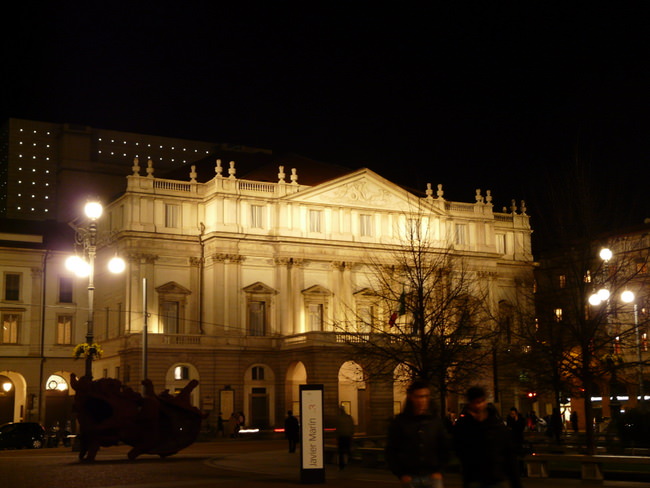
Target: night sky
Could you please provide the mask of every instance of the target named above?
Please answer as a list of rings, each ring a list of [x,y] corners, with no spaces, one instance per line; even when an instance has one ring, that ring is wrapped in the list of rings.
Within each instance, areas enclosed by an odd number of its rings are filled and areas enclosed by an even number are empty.
[[[130,2],[26,2],[15,6],[7,17],[11,25],[5,32],[1,116],[90,125],[94,127],[270,148],[357,168],[365,166],[396,182],[423,190],[427,182],[444,184],[448,199],[472,202],[475,188],[491,189],[498,207],[526,198],[533,216],[545,206],[545,188],[564,178],[564,170],[578,160],[593,173],[596,192],[613,192],[621,211],[617,224],[639,222],[650,215],[647,187],[650,162],[650,44],[647,11],[616,1],[609,10],[599,10],[593,4],[566,2],[477,2],[467,7],[461,2],[402,3],[356,2],[175,2],[134,0]]]

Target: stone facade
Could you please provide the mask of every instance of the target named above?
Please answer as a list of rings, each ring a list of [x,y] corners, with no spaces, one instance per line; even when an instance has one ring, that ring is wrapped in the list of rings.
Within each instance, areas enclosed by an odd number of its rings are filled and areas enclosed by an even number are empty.
[[[180,389],[192,378],[201,382],[192,395],[193,403],[211,414],[207,419],[214,427],[219,411],[226,417],[233,411],[242,411],[251,427],[281,426],[287,410],[297,408],[299,384],[324,384],[325,425],[331,425],[339,404],[349,408],[361,432],[382,432],[401,398],[391,381],[372,383],[363,379],[364,362],[355,356],[343,337],[356,332],[336,327],[348,315],[360,312],[366,290],[373,287],[368,270],[374,262],[390,262],[391,252],[403,245],[404,229],[412,215],[419,215],[435,245],[462,257],[476,274],[489,277],[491,306],[516,299],[520,283],[531,283],[533,264],[530,240],[531,230],[525,206],[512,205],[510,211],[494,212],[491,195],[477,190],[472,203],[446,201],[441,184],[435,191],[430,186],[419,196],[364,168],[312,185],[300,185],[298,172],[279,166],[276,181],[238,179],[234,162],[227,167],[216,161],[213,178],[201,183],[193,166],[186,181],[156,178],[151,160],[145,165],[135,160],[124,194],[108,204],[99,223],[98,253],[96,258],[94,333],[104,352],[94,363],[93,376],[112,376],[137,389],[145,367],[156,388]],[[83,286],[76,282],[75,341],[83,342],[84,331]],[[105,262],[116,253],[128,259],[125,273],[115,277],[102,270]],[[83,363],[69,361],[57,370],[83,374]],[[391,310],[380,310],[377,315],[389,318]],[[148,347],[143,348],[145,323]],[[28,376],[16,366],[17,376]]]

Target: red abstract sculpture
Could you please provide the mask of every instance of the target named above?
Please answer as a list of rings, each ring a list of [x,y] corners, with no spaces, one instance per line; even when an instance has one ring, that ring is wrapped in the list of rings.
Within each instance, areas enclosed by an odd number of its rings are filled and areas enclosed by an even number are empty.
[[[80,446],[79,459],[85,461],[93,461],[100,447],[116,445],[120,442],[132,446],[127,457],[132,460],[142,454],[153,454],[165,457],[173,454],[195,442],[200,430],[202,419],[206,417],[190,403],[190,393],[199,383],[195,380],[190,381],[181,392],[174,396],[167,389],[159,395],[155,394],[150,380],[143,380],[144,395],[139,394],[116,379],[104,378],[92,381],[85,376],[78,379],[73,373],[70,383],[76,392],[73,408],[77,416],[80,428]]]

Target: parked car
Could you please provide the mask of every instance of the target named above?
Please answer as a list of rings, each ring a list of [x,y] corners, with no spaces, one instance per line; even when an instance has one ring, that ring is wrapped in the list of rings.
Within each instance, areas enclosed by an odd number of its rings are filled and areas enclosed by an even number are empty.
[[[37,423],[33,422],[25,422],[15,423],[11,422],[0,425],[0,449],[13,448],[19,449],[22,448],[40,448],[44,446],[46,435],[44,427]]]

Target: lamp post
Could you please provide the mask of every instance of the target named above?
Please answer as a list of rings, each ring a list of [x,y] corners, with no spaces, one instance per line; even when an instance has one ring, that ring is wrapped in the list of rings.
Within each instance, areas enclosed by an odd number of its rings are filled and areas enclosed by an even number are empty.
[[[613,256],[612,251],[608,248],[602,248],[599,253],[599,257],[603,260],[603,269],[602,271],[605,276],[603,283],[603,287],[598,290],[588,297],[588,302],[595,307],[605,303],[605,316],[604,316],[606,327],[609,323],[610,303],[610,292],[607,286],[607,272],[609,262]],[[610,403],[611,416],[614,417],[620,412],[620,405],[617,396],[611,394]],[[615,379],[615,375],[610,381],[610,387],[613,388]]]
[[[606,302],[609,300],[610,294],[609,290],[605,287],[603,287],[589,297],[588,300],[591,305],[596,306],[600,305],[602,302]],[[604,270],[607,270],[608,264],[611,259],[613,255],[612,251],[608,248],[602,248],[599,253],[600,258],[604,261]]]
[[[94,338],[94,269],[97,245],[97,222],[103,212],[103,207],[100,202],[90,201],[84,206],[84,212],[88,220],[86,226],[75,226],[76,233],[75,238],[75,243],[83,248],[83,255],[87,260],[75,255],[70,257],[66,261],[66,267],[80,277],[88,277],[88,313],[86,335],[85,376],[92,381],[92,362],[97,352],[93,346]],[[124,261],[116,255],[109,263],[108,267],[110,272],[122,272],[125,267]]]
[[[626,303],[633,303],[633,311],[635,331],[638,368],[637,372],[638,376],[639,402],[644,402],[644,397],[643,372],[643,367],[641,351],[641,345],[638,318],[638,306],[635,300],[635,295],[632,291],[626,290],[621,295],[622,301]]]

